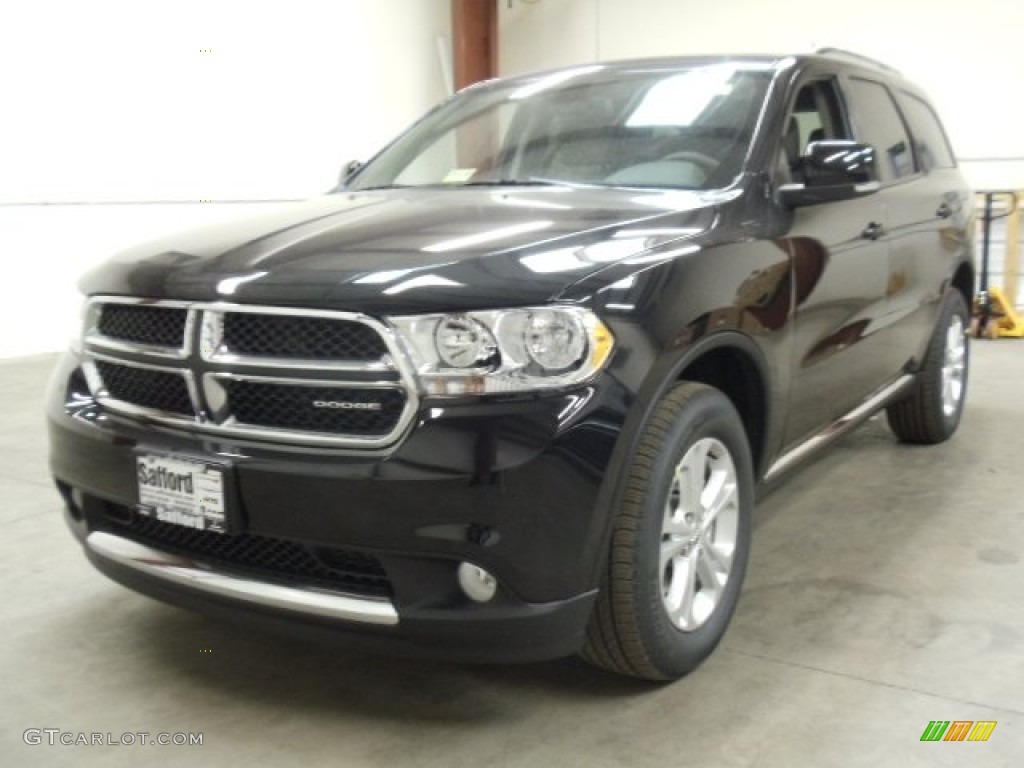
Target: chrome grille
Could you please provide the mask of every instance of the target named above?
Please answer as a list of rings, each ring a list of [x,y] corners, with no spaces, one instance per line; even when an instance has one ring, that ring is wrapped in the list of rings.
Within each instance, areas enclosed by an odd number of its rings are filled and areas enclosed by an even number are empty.
[[[357,389],[320,386],[298,386],[240,380],[226,382],[228,408],[240,422],[252,425],[337,434],[384,435],[391,431],[402,412],[405,402],[405,393],[394,389]]]
[[[100,335],[118,341],[174,348],[182,347],[185,334],[187,310],[177,307],[159,307],[113,303],[102,305],[97,324],[97,329]]]
[[[385,324],[363,315],[343,312],[99,297],[91,300],[86,316],[84,370],[95,398],[111,412],[153,420],[194,431],[281,442],[338,446],[384,451],[397,442],[411,422],[418,404],[412,374]]]
[[[138,407],[179,414],[191,417],[194,411],[186,380],[181,373],[124,365],[97,359],[95,366],[104,387],[111,397]]]
[[[382,338],[374,329],[361,323],[339,319],[235,312],[224,314],[222,345],[228,352],[238,355],[318,360],[355,361],[375,361],[387,354],[387,348]]]

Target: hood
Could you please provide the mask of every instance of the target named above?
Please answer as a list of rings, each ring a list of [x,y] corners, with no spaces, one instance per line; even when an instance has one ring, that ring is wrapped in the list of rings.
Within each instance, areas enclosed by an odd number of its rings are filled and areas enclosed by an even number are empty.
[[[281,204],[242,219],[202,227],[133,248],[87,274],[81,283],[82,292],[188,300],[287,305],[360,311],[372,314],[471,309],[536,304],[556,298],[572,285],[614,264],[698,235],[712,224],[717,197],[684,191],[603,189],[551,186],[516,189],[460,188],[397,189],[333,194],[307,201]]]

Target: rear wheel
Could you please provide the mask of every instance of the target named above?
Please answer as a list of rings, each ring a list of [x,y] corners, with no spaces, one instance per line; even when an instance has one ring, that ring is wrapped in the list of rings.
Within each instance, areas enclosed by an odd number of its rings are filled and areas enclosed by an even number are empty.
[[[610,557],[598,602],[590,623],[583,655],[592,662],[619,673],[655,680],[675,680],[698,666],[713,650],[724,633],[737,602],[749,552],[751,510],[753,502],[753,474],[749,448],[741,420],[729,399],[716,389],[697,383],[680,383],[661,400],[645,428],[638,451],[627,469],[623,502],[613,527]]]
[[[923,444],[935,444],[947,440],[956,430],[959,424],[965,399],[969,365],[968,329],[970,321],[966,304],[959,291],[951,290],[942,302],[937,323],[928,347],[923,365],[914,388],[908,397],[887,407],[887,417],[891,429],[904,442]]]

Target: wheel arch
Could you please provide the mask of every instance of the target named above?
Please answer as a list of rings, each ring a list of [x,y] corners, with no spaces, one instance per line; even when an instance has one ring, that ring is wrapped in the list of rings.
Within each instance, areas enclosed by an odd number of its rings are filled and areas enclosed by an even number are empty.
[[[972,307],[975,293],[975,272],[973,267],[968,261],[961,261],[957,267],[951,279],[951,286],[961,293],[968,308]]]
[[[637,449],[643,428],[650,418],[658,402],[671,387],[681,381],[696,381],[719,389],[733,402],[744,425],[751,451],[755,482],[761,479],[769,462],[769,436],[773,429],[770,397],[771,381],[767,359],[758,345],[749,336],[730,330],[706,336],[689,347],[664,355],[654,367],[639,390],[625,421],[609,463],[609,468],[624,466]],[[592,583],[598,584],[610,540],[613,520],[624,490],[619,473],[609,471],[597,499],[595,512],[600,523],[595,532]]]
[[[707,350],[691,361],[676,377],[677,381],[694,381],[714,387],[726,395],[738,412],[745,429],[752,457],[755,477],[761,477],[765,467],[763,462],[766,450],[767,421],[769,408],[765,378],[766,374],[757,356],[739,346],[727,343]]]

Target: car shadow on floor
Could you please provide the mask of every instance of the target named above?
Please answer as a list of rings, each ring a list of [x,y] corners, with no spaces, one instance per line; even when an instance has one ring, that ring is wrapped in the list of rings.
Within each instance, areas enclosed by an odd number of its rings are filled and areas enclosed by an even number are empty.
[[[155,603],[137,610],[123,640],[138,649],[134,662],[150,670],[160,669],[165,678],[190,689],[206,689],[270,709],[285,707],[342,716],[356,712],[362,717],[465,724],[508,718],[527,702],[540,697],[568,702],[627,699],[659,690],[660,685],[610,674],[576,658],[521,665],[470,665],[404,658],[297,639],[218,620]],[[141,599],[128,594],[125,599]]]

